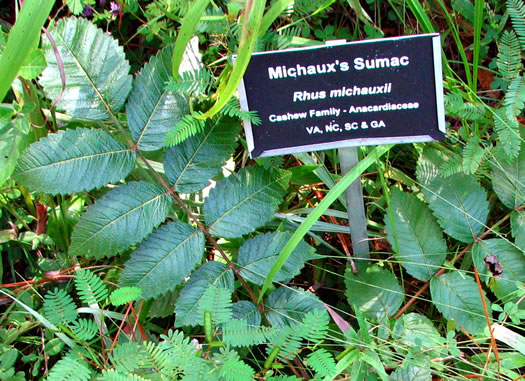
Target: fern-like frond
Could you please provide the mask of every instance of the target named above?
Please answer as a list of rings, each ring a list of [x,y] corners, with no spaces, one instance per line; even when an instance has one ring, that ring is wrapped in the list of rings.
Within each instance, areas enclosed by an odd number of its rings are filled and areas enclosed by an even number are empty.
[[[326,335],[328,330],[329,318],[328,314],[326,310],[318,309],[307,313],[300,324],[296,328],[296,333],[302,337],[305,341],[312,343],[317,343],[326,338]]]
[[[76,289],[81,301],[89,305],[105,301],[108,295],[107,287],[101,279],[96,275],[89,270],[81,269],[75,276],[74,280]]]
[[[198,119],[191,115],[185,115],[166,135],[164,142],[165,146],[173,146],[178,144],[182,142],[186,139],[202,131],[206,125],[206,121]],[[197,115],[200,113],[196,112],[195,114]]]
[[[476,136],[472,136],[469,140],[463,150],[463,161],[462,159],[463,172],[466,174],[474,174],[478,169],[485,155],[485,148],[480,145],[480,138]]]
[[[336,372],[336,364],[334,359],[332,355],[325,349],[321,348],[311,353],[307,356],[307,365],[315,371],[316,375],[323,378],[331,376]]]
[[[92,339],[100,331],[95,321],[90,319],[80,318],[79,320],[72,323],[71,328],[75,335],[81,340],[87,341]]]
[[[145,381],[149,379],[147,379],[137,375],[126,373],[121,373],[113,369],[109,369],[111,370],[103,370],[102,375],[97,378],[97,380],[104,381]]]
[[[197,349],[195,343],[191,342],[189,338],[184,338],[184,333],[176,330],[171,330],[165,335],[161,335],[161,339],[164,339],[159,344],[159,348],[165,353],[170,362],[169,365],[180,372],[184,372],[193,366],[197,362],[202,359],[196,357]]]
[[[191,70],[181,73],[178,79],[176,80],[172,78],[167,84],[166,89],[174,93],[183,93],[187,95],[194,95],[198,96],[207,94],[214,83],[215,79],[210,71],[205,68],[200,68],[197,70]]]
[[[140,288],[136,287],[120,287],[112,292],[110,295],[110,301],[113,306],[118,306],[126,304],[130,302],[134,301],[139,298],[142,292]]]
[[[519,153],[521,144],[521,138],[519,132],[519,122],[514,118],[509,120],[503,108],[496,110],[494,117],[494,125],[500,144],[503,148],[508,159],[511,160],[517,157]]]
[[[454,174],[461,173],[463,170],[462,161],[462,157],[461,155],[456,153],[442,164],[439,169],[439,175],[444,178],[448,177]]]
[[[54,290],[47,293],[44,298],[44,304],[43,311],[44,315],[51,323],[56,324],[63,323],[65,324],[70,323],[76,320],[78,316],[77,307],[70,295],[65,290],[56,288]]]
[[[469,102],[464,102],[462,98],[457,94],[448,94],[445,98],[445,104],[448,115],[468,120],[473,121],[479,120],[483,118],[485,114],[485,108],[481,105],[474,104]]]
[[[167,354],[160,346],[155,343],[150,341],[144,344],[144,348],[151,364],[151,369],[155,371],[155,373],[161,374],[167,377],[171,377],[175,372],[173,368],[170,364]]]
[[[129,342],[118,345],[114,349],[108,356],[114,368],[121,373],[129,373],[141,368],[150,368],[151,366],[148,353],[142,345],[132,342]]]
[[[87,363],[83,360],[75,356],[70,355],[66,355],[54,365],[49,374],[47,381],[86,381],[91,379],[91,372],[89,367]]]
[[[262,344],[268,342],[276,332],[276,330],[270,327],[256,326],[249,325],[245,319],[232,319],[222,325],[223,341],[228,345],[234,347],[243,347]]]
[[[220,369],[220,374],[222,378],[227,381],[251,381],[255,373],[252,367],[240,360],[227,360]]]
[[[518,75],[513,79],[508,87],[503,103],[508,119],[513,119],[522,112],[524,108],[525,96],[525,82],[524,78]]]
[[[255,125],[261,124],[261,119],[257,116],[257,112],[255,111],[244,112],[240,108],[238,100],[235,98],[230,98],[219,113],[227,115],[231,117],[247,120],[251,123]]]
[[[293,360],[296,354],[301,347],[301,333],[298,329],[299,325],[295,324],[297,325],[281,327],[272,338],[271,343],[267,346],[266,350],[269,355],[275,346],[280,346],[280,351],[278,357],[281,358],[285,358],[288,360]]]
[[[507,0],[507,9],[511,19],[512,25],[519,39],[520,44],[522,50],[525,50],[525,3],[521,0]]]
[[[220,324],[232,320],[232,308],[231,291],[225,288],[220,288],[212,284],[207,289],[199,301],[199,313],[203,316],[205,311],[210,312],[214,325]]]
[[[508,83],[519,73],[521,66],[521,62],[520,45],[517,37],[514,31],[510,30],[511,31],[504,31],[499,43],[499,51],[497,56],[496,63],[500,74]]]

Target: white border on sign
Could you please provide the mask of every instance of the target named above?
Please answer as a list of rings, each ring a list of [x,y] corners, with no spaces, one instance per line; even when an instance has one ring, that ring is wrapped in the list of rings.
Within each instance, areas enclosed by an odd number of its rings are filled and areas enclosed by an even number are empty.
[[[285,53],[292,51],[299,51],[326,48],[335,46],[365,44],[383,41],[393,41],[432,36],[432,41],[434,68],[438,128],[441,132],[446,133],[444,100],[443,87],[441,53],[441,41],[439,33],[430,33],[428,34],[422,34],[385,38],[346,42],[345,40],[338,40],[328,41],[323,45],[287,49],[281,50],[258,52],[252,53],[252,55],[274,54]],[[419,135],[415,136],[411,136],[376,138],[361,138],[314,144],[310,144],[263,151],[258,157],[263,157],[338,148],[372,145],[408,143],[415,143],[435,141],[430,135]],[[251,158],[254,149],[255,149],[251,122],[247,120],[243,120],[243,122],[248,150]],[[250,112],[243,78],[239,84],[238,91],[241,110],[245,112]],[[232,57],[235,61],[236,56]]]

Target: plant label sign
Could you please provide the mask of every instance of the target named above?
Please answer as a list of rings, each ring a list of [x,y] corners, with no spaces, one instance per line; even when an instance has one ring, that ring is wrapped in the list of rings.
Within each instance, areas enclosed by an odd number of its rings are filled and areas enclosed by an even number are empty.
[[[432,141],[442,139],[445,132],[445,124],[441,58],[441,46],[439,34],[426,34],[402,37],[379,39],[295,49],[254,53],[239,88],[242,111],[257,111],[262,123],[258,125],[244,124],[249,152],[252,158],[352,146]]]

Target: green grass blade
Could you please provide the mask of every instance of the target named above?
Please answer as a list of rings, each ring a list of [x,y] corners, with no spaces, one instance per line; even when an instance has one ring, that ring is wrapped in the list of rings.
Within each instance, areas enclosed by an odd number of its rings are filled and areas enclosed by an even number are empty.
[[[176,80],[178,77],[178,70],[182,60],[185,49],[187,45],[192,37],[195,30],[196,26],[209,3],[211,0],[197,0],[192,6],[184,18],[176,40],[172,58],[172,75]]]
[[[421,26],[424,33],[435,33],[435,28],[431,20],[428,15],[428,12],[424,9],[422,4],[418,1],[414,0],[407,0],[407,4]]]
[[[472,88],[473,92],[477,92],[477,86],[478,68],[480,56],[480,46],[481,32],[484,15],[483,11],[484,7],[484,0],[475,0],[474,19],[474,43],[473,66],[472,70],[473,74]]]
[[[196,116],[197,119],[206,119],[214,115],[225,105],[235,92],[244,74],[250,60],[260,29],[261,22],[265,7],[266,0],[250,0],[246,2],[245,14],[245,18],[243,27],[241,40],[239,44],[238,55],[228,81],[224,87],[218,91],[218,99],[214,105],[204,114]]]
[[[348,187],[356,179],[371,165],[380,157],[391,149],[392,145],[382,145],[377,147],[367,156],[362,160],[351,170],[328,192],[324,198],[294,233],[283,249],[270,270],[265,280],[259,297],[259,301],[272,283],[275,277],[282,267],[290,255],[306,234],[313,225],[330,206]]]
[[[260,38],[265,32],[272,24],[284,10],[288,7],[292,0],[276,0],[269,9],[264,15],[263,20],[262,18],[259,34]]]
[[[0,103],[4,99],[25,58],[34,47],[40,35],[40,31],[44,24],[56,0],[26,0],[22,8],[15,24],[9,34],[9,38],[4,52],[0,59],[0,91]]]

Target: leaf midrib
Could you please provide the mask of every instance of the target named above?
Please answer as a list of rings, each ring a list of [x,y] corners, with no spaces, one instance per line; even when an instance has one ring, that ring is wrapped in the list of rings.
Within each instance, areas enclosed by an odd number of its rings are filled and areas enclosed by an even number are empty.
[[[258,194],[269,188],[273,185],[277,183],[281,180],[286,176],[285,174],[281,174],[280,176],[275,178],[274,180],[250,195],[242,200],[226,211],[215,221],[210,225],[209,226],[209,230],[213,229],[213,228],[216,224],[220,222],[227,216],[242,205],[252,199]]]
[[[102,232],[107,229],[115,223],[125,217],[139,209],[144,207],[160,198],[165,196],[169,194],[169,192],[164,192],[163,194],[157,195],[146,202],[142,203],[139,205],[131,209],[125,213],[112,220],[97,231],[89,235],[89,237],[77,245],[76,250],[77,251],[87,244],[92,239],[97,236]]]
[[[17,173],[16,175],[26,174],[36,170],[40,170],[45,168],[49,168],[58,165],[63,165],[67,163],[74,162],[78,160],[88,160],[95,157],[99,156],[108,155],[113,155],[124,152],[129,152],[133,151],[129,148],[123,149],[92,154],[74,157],[57,161],[43,165],[38,166],[34,167],[28,169]]]

